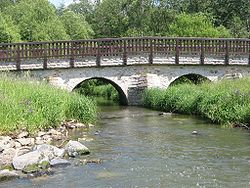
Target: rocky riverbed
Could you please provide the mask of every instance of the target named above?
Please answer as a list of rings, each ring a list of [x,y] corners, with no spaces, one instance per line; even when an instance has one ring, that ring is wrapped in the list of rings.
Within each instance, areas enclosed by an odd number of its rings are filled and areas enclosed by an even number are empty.
[[[18,134],[10,136],[0,136],[0,181],[14,178],[25,177],[35,177],[43,175],[49,175],[53,174],[55,167],[67,165],[71,165],[71,161],[70,158],[76,158],[81,155],[86,155],[90,153],[90,150],[84,145],[80,142],[87,141],[91,141],[92,139],[85,137],[78,140],[80,141],[69,140],[69,130],[76,129],[87,129],[95,125],[87,125],[73,121],[69,121],[67,122],[63,122],[61,126],[56,129],[51,129],[47,131],[40,131],[33,135],[31,135],[25,130]],[[100,159],[83,159],[85,160],[79,158],[77,164],[96,163],[100,163]]]

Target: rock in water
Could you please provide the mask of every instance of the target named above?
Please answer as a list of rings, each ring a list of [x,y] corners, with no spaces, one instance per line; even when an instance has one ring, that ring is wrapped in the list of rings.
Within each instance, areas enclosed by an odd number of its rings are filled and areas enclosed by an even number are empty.
[[[54,158],[56,159],[52,159],[50,162],[50,164],[52,167],[63,166],[70,165],[70,162],[64,159],[58,158]]]
[[[65,150],[67,151],[69,156],[72,157],[77,157],[75,156],[80,155],[89,154],[90,152],[90,150],[85,146],[79,142],[78,141],[74,141],[70,140],[65,146]]]
[[[27,153],[23,155],[16,157],[13,158],[13,163],[12,161],[13,167],[17,170],[23,170],[26,166],[36,164],[38,164],[40,160],[41,160],[43,156],[42,156],[41,152],[36,151],[32,151],[32,152]]]
[[[65,153],[65,150],[64,149],[60,149],[56,147],[51,145],[43,144],[44,145],[39,145],[36,147],[36,151],[37,151],[42,153],[44,157],[49,157],[47,158],[52,159],[56,157],[63,157]]]
[[[198,131],[195,130],[193,131],[192,132],[193,135],[198,135]]]

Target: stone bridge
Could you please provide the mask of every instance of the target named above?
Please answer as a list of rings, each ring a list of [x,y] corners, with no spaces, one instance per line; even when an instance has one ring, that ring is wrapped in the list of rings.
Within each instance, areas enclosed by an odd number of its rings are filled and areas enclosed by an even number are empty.
[[[119,91],[121,105],[140,105],[142,101],[142,94],[144,89],[153,87],[166,88],[177,79],[185,75],[195,74],[213,81],[231,78],[238,78],[250,75],[250,39],[220,39],[198,38],[175,38],[145,37],[143,38],[125,38],[101,39],[70,41],[41,42],[29,43],[22,43],[0,44],[0,70],[5,71],[10,71],[21,76],[29,72],[30,75],[40,79],[45,79],[55,86],[71,91],[78,87],[84,81],[95,78],[104,80],[112,84]]]

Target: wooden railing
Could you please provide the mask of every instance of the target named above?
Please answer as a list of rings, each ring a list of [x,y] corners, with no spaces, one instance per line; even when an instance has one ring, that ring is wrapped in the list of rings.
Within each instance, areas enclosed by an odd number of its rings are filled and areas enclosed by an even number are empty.
[[[161,54],[171,54],[175,56],[175,63],[179,65],[179,59],[182,54],[188,55],[197,54],[200,58],[200,64],[204,64],[204,58],[213,55],[217,55],[224,56],[224,61],[225,65],[229,64],[229,59],[231,55],[248,56],[248,64],[250,64],[250,39],[233,39],[211,38],[178,38],[156,37],[143,37],[139,38],[120,38],[100,39],[84,40],[64,41],[42,42],[12,43],[0,43],[0,62],[16,62],[16,69],[20,69],[20,65],[23,60],[30,59],[43,59],[43,68],[46,70],[48,59],[53,58],[65,58],[70,59],[70,67],[74,67],[74,62],[76,58],[81,57],[92,56],[96,57],[96,65],[100,66],[102,56],[121,56],[125,66],[127,63],[127,59],[129,55],[143,54],[148,54],[148,62],[152,65],[154,55]]]

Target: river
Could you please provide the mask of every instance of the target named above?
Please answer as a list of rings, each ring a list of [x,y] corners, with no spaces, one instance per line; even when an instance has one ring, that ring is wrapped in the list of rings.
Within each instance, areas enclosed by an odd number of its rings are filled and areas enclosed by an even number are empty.
[[[1,183],[0,187],[31,188],[35,187],[50,188],[54,188],[58,187],[62,188],[103,187],[111,188],[116,187],[118,188],[137,187],[223,187],[228,188],[243,187],[250,187],[250,132],[245,130],[225,128],[209,124],[202,120],[193,117],[180,115],[173,115],[159,116],[158,112],[146,109],[134,107],[125,107],[113,106],[109,107],[102,107],[101,109],[97,126],[86,131],[76,131],[71,133],[72,139],[76,139],[85,135],[95,140],[83,143],[92,150],[89,158],[97,158],[103,161],[101,164],[90,164],[78,166],[74,165],[58,168],[53,176],[30,179],[19,179]],[[193,130],[197,130],[199,134],[195,136],[191,134]],[[75,160],[71,160],[73,164]]]

